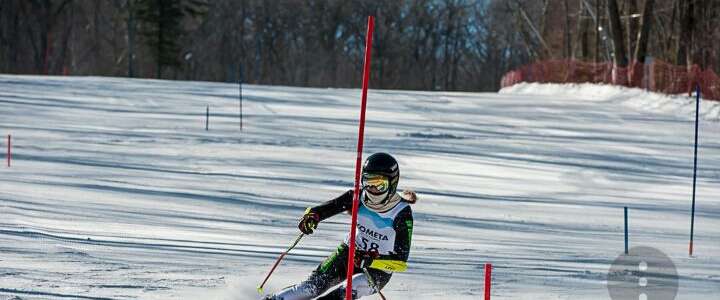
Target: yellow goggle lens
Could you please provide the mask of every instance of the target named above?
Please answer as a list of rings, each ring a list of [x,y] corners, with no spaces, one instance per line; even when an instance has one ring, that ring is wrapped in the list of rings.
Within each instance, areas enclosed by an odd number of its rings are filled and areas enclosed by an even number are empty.
[[[363,187],[367,189],[372,189],[379,193],[383,193],[388,190],[389,186],[389,179],[383,175],[379,175],[365,174],[362,179]]]

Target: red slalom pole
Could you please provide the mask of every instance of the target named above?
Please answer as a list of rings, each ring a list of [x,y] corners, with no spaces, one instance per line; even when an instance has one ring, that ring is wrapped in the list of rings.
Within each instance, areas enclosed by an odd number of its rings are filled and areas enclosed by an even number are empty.
[[[347,265],[346,300],[352,300],[352,277],[354,273],[355,240],[359,199],[362,151],[363,147],[366,104],[371,61],[372,37],[374,29],[374,17],[369,15],[368,20],[366,40],[362,87],[362,97],[360,117],[358,140],[356,163],[354,191],[352,210],[352,219],[350,231],[348,259]]]
[[[8,134],[7,139],[7,167],[10,167],[11,165],[11,136],[12,135]]]
[[[295,248],[300,241],[304,235],[304,233],[301,233],[296,239],[292,245],[284,252],[282,253],[276,261],[263,281],[257,288],[258,293],[261,294],[263,293],[263,288],[266,283],[284,257],[293,249]]]
[[[485,280],[484,299],[486,300],[490,300],[491,298],[491,293],[492,273],[492,264],[486,262],[485,267]]]

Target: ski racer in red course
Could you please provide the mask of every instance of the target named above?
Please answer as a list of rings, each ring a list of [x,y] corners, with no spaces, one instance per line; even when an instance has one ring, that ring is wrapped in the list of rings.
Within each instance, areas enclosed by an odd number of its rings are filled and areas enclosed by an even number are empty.
[[[394,272],[401,272],[407,269],[413,226],[412,210],[409,204],[416,203],[417,197],[414,192],[406,190],[401,196],[397,191],[399,179],[399,165],[393,157],[386,153],[375,153],[365,160],[362,171],[362,187],[358,209],[356,237],[356,249],[352,282],[352,289],[353,300],[378,293],[389,281]],[[272,295],[266,296],[264,300],[345,300],[345,285],[349,238],[349,234],[335,251],[313,271],[305,281],[286,288]],[[314,207],[308,208],[297,226],[305,234],[312,234],[320,222],[340,213],[352,211],[353,190],[349,190],[336,198]]]

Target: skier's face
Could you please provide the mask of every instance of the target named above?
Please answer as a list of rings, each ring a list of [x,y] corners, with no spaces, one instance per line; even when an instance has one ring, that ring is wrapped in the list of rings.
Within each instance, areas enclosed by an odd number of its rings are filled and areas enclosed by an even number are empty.
[[[388,191],[389,185],[389,181],[388,177],[383,175],[377,174],[363,174],[362,180],[363,188],[368,192],[372,194],[379,195],[384,193]]]

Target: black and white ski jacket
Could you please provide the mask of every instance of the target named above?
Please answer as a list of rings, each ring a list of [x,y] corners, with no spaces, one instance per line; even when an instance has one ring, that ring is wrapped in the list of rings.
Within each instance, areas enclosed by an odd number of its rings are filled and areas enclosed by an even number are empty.
[[[401,272],[406,270],[410,250],[413,227],[412,211],[408,202],[401,200],[394,206],[383,212],[377,212],[365,206],[361,198],[359,202],[356,235],[356,250],[361,251],[376,251],[380,254],[379,258],[374,260],[370,267],[389,272]],[[318,214],[321,221],[343,212],[352,212],[353,190],[349,190],[338,197],[315,207],[309,208],[309,212]],[[349,242],[349,233],[344,242],[346,246]],[[360,198],[365,196],[362,190]],[[393,197],[402,197],[397,194]]]

